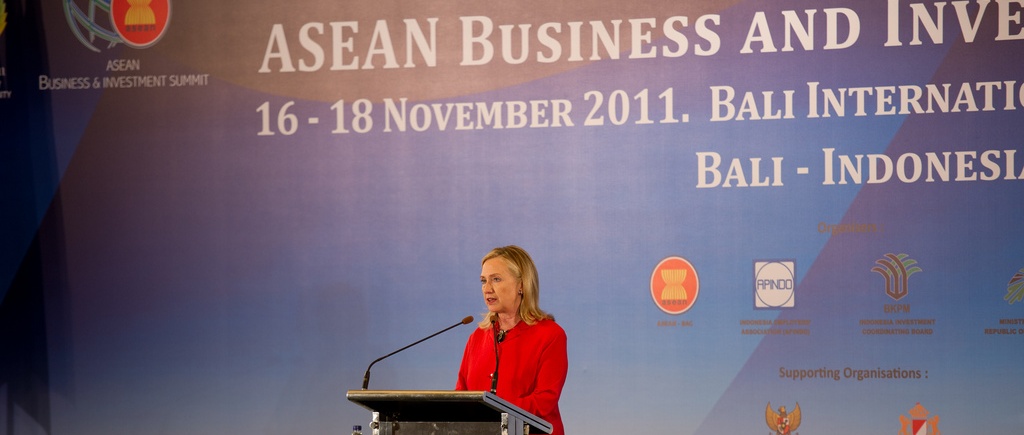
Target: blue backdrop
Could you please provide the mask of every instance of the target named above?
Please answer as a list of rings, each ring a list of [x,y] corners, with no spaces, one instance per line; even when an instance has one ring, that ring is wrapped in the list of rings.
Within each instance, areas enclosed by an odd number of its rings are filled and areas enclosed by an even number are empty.
[[[569,374],[560,404],[568,433],[771,433],[765,411],[789,410],[793,433],[1021,433],[1024,343],[1024,188],[1023,2],[765,1],[541,2],[413,4],[399,1],[197,2],[27,1],[0,1],[0,128],[2,164],[0,281],[0,433],[105,434],[339,433],[371,419],[368,411],[345,400],[345,390],[358,389],[369,361],[485,309],[478,286],[479,260],[492,247],[517,243],[538,262],[542,307],[554,314],[569,336]],[[457,329],[373,366],[371,389],[452,389],[469,326]],[[686,310],[675,315],[656,266],[670,256],[689,261]]]

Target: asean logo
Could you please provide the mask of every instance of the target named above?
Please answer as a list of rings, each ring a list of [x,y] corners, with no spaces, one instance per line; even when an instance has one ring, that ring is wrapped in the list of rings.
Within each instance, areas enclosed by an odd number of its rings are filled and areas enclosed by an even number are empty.
[[[667,314],[676,315],[686,312],[694,305],[699,293],[699,280],[695,269],[690,262],[683,258],[674,256],[663,259],[654,269],[650,279],[650,288],[652,297],[656,305]]]
[[[902,426],[898,434],[901,435],[941,435],[937,426],[940,418],[936,415],[933,415],[918,402],[913,408],[908,411],[910,418],[904,415],[900,415],[900,421]]]
[[[78,3],[87,3],[83,0],[64,0],[65,16],[72,31],[78,40],[89,49],[97,52],[101,50],[94,45],[98,40],[107,41],[107,48],[111,48],[120,43],[136,48],[146,48],[156,43],[167,30],[171,12],[170,0],[88,0],[85,11]]]

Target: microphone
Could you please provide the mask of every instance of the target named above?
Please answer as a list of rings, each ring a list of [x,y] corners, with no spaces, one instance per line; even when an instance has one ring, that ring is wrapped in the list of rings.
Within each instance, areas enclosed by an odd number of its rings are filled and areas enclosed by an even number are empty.
[[[496,395],[496,389],[498,381],[499,355],[499,348],[498,344],[504,340],[505,336],[505,331],[499,331],[499,329],[497,318],[492,319],[492,331],[494,335],[495,365],[495,369],[492,374],[491,393]]]
[[[437,332],[433,334],[392,352],[377,359],[370,363],[364,374],[362,386],[363,391],[367,389],[370,375],[370,369],[373,365],[382,360],[420,343],[456,327],[462,325],[471,323],[475,320],[473,316],[467,316],[459,322]]]

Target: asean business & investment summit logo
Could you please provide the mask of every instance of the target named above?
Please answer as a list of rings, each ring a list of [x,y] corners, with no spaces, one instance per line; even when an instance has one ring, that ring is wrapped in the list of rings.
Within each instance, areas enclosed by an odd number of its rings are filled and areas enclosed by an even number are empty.
[[[156,43],[164,34],[167,29],[171,13],[170,0],[87,0],[64,0],[65,16],[72,31],[78,40],[89,49],[98,52],[97,40],[107,41],[107,48],[112,48],[120,43],[136,48],[146,48]],[[84,10],[78,3],[87,3]]]

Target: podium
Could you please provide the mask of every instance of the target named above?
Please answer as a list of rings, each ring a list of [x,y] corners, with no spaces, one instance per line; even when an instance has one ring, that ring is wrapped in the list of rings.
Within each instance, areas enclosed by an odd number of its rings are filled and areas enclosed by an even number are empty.
[[[376,435],[509,435],[548,434],[553,430],[551,424],[486,391],[387,390],[351,390],[347,392],[347,399],[372,411],[371,434]]]

